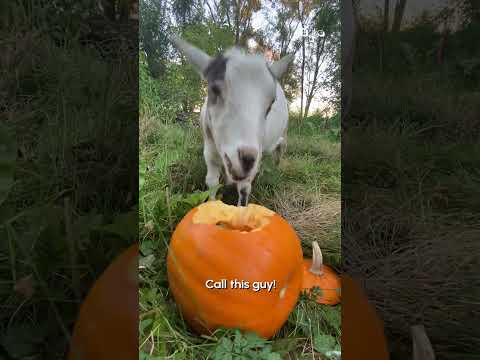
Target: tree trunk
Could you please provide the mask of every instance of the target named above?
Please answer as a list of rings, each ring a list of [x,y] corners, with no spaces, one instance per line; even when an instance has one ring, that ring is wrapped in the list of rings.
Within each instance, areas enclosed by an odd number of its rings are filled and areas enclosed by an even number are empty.
[[[299,17],[301,22],[302,32],[302,55],[301,76],[301,98],[300,115],[300,119],[303,120],[303,114],[304,92],[304,85],[305,63],[305,39],[304,18],[304,14],[303,5],[301,1],[299,3]]]
[[[306,58],[305,51],[305,38],[303,34],[302,39],[302,56],[301,75],[301,103],[300,114],[300,118],[303,119],[303,112],[304,94],[304,84],[305,64],[305,56]]]
[[[310,106],[316,91],[316,85],[319,72],[320,64],[320,58],[323,53],[325,45],[326,40],[326,36],[324,36],[322,41],[318,40],[316,52],[316,56],[315,71],[314,70],[312,85],[308,94],[307,95],[306,100],[306,104],[304,114],[305,119],[308,115]]]
[[[240,35],[240,14],[241,0],[234,0],[235,8],[235,45],[239,45]]]
[[[400,30],[403,18],[407,0],[397,0],[395,7],[394,18],[392,28],[392,32],[397,32]]]
[[[310,106],[313,99],[313,96],[311,96],[307,95],[306,100],[306,102],[304,114],[304,118],[307,118],[308,116]]]
[[[353,0],[344,1],[342,8],[342,21],[341,25],[342,29],[342,37],[341,46],[342,50],[341,67],[341,123],[342,131],[346,131],[348,127],[349,114],[352,100],[352,96],[353,76],[352,71],[354,59],[356,32],[359,24],[355,6],[354,5]]]
[[[449,31],[447,26],[445,23],[445,28],[442,34],[442,35],[438,49],[437,54],[437,59],[438,65],[442,65],[444,60],[446,47],[447,45],[447,41],[449,33]]]
[[[212,20],[215,24],[220,25],[218,21],[217,21],[211,6],[209,2],[207,1],[205,1],[205,5],[206,4],[210,14]]]
[[[389,0],[385,0],[384,5],[384,18],[383,29],[384,33],[387,33],[389,30],[389,10],[390,4]]]

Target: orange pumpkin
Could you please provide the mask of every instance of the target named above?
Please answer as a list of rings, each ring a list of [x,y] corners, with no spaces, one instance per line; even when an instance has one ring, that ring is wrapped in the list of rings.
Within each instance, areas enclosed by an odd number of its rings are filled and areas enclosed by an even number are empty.
[[[377,314],[374,307],[370,304],[363,290],[358,283],[346,274],[342,274],[342,360],[356,360],[360,359],[379,360],[389,360],[389,355],[384,330],[383,323]]]
[[[341,283],[340,278],[333,269],[323,264],[323,259],[320,247],[316,241],[312,242],[313,254],[312,259],[304,259],[303,264],[303,281],[302,286],[303,290],[310,292],[312,289],[317,287],[321,289],[321,292],[316,299],[316,302],[320,304],[335,305],[339,303],[341,298]]]
[[[128,248],[113,261],[94,284],[82,305],[73,332],[68,360],[109,360],[113,358],[120,360],[138,359],[138,281],[137,277],[138,267],[138,243]]]
[[[292,227],[280,216],[267,208],[253,204],[243,207],[230,206],[218,201],[210,201],[191,210],[176,227],[171,240],[167,260],[167,269],[170,288],[184,318],[197,333],[209,333],[220,327],[233,328],[254,332],[265,339],[273,336],[283,325],[296,303],[300,293],[302,278],[302,251],[298,237]],[[254,291],[254,282],[274,282],[276,286],[269,291],[265,289]],[[236,280],[244,285],[248,282],[249,288],[233,288],[231,282]],[[222,288],[207,288],[215,285]]]

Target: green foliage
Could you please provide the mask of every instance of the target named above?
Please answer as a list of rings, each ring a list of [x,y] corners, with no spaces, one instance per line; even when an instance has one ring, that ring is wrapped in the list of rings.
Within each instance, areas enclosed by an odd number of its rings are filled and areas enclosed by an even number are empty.
[[[221,337],[216,346],[212,354],[212,359],[217,360],[253,360],[257,359],[262,360],[281,360],[281,355],[272,351],[272,346],[256,335],[251,333],[242,334],[239,330],[235,330],[232,339],[225,336]]]
[[[168,57],[169,47],[168,36],[171,24],[170,25],[168,14],[168,6],[166,0],[139,0],[139,17],[141,25],[139,29],[139,49],[147,57],[142,59],[148,70],[148,74],[154,78],[160,77],[165,70],[165,63]]]
[[[180,65],[170,63],[166,65],[161,77],[157,79],[150,76],[145,57],[141,53],[139,63],[139,89],[140,113],[142,117],[154,117],[159,122],[166,124],[174,122],[178,113],[182,111],[183,100],[188,97],[191,93],[195,94],[195,90],[184,86],[182,74],[182,70]]]

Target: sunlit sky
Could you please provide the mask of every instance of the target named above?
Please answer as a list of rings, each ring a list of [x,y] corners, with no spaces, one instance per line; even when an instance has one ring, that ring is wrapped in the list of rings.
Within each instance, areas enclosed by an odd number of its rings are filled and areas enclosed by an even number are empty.
[[[329,94],[325,88],[320,87],[310,106],[309,114],[321,109],[322,110],[327,107],[326,103],[322,101],[322,97],[328,96]],[[267,21],[262,10],[258,12],[253,14],[252,19],[252,27],[255,29],[265,29],[267,26]],[[295,111],[300,109],[300,100],[301,102],[300,87],[298,93],[293,102],[289,104],[291,110]],[[292,42],[297,39],[301,37],[302,33],[301,27],[299,26],[294,34]],[[300,53],[297,53],[295,60],[300,66]],[[327,66],[329,64],[324,64],[321,69]],[[252,40],[253,44],[255,42]],[[304,103],[305,105],[305,98]]]

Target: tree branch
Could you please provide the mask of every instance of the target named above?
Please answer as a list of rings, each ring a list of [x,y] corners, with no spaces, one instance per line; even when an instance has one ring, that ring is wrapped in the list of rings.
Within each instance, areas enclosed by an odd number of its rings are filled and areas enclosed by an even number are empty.
[[[213,11],[211,7],[211,5],[210,5],[208,0],[206,0],[204,1],[207,6],[210,13],[211,17],[214,22],[218,24],[218,23],[215,18]]]

